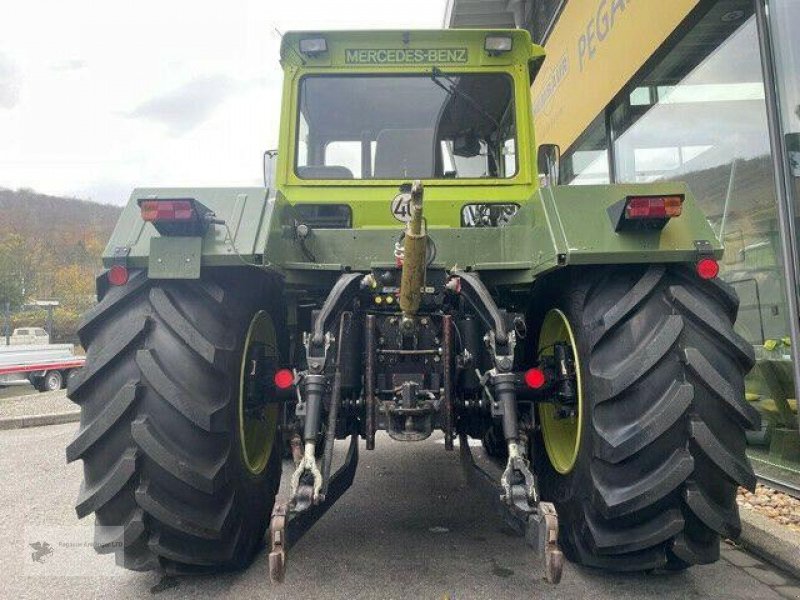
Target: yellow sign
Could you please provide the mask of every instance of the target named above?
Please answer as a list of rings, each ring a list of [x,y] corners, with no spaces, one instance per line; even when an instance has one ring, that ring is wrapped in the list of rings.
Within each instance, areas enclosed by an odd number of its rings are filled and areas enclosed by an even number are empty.
[[[569,0],[545,46],[547,57],[532,87],[537,143],[556,143],[566,151],[598,115],[701,0]]]

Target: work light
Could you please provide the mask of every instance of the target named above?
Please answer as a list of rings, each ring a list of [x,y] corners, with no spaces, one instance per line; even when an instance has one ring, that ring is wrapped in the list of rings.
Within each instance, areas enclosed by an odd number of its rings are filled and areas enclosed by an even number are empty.
[[[485,42],[485,49],[488,54],[496,54],[505,53],[511,51],[513,46],[513,41],[511,36],[493,36],[491,35],[486,37]]]
[[[327,52],[327,43],[325,38],[308,38],[300,40],[299,45],[300,52],[304,54],[313,56]]]

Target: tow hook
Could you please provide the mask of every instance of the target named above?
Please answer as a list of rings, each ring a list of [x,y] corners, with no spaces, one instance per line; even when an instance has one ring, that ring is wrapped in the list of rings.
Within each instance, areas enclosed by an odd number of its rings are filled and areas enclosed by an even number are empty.
[[[548,502],[539,502],[536,511],[528,518],[528,527],[526,533],[526,541],[534,550],[539,560],[543,562],[544,578],[549,583],[558,584],[562,577],[564,561],[564,556],[558,545],[559,526],[557,513],[553,504]]]
[[[287,508],[286,503],[276,503],[272,515],[270,525],[270,544],[269,565],[270,581],[277,583],[283,582],[285,575],[286,553],[285,530],[286,526]]]
[[[499,495],[502,500],[498,505],[503,519],[513,530],[524,536],[528,545],[532,547],[537,564],[541,566],[544,580],[552,584],[558,584],[561,580],[563,571],[564,557],[558,546],[559,522],[554,504],[547,502],[538,502],[532,505],[528,500],[528,492],[522,483],[512,483],[509,503],[507,494]],[[466,436],[462,435],[460,439],[460,454],[462,466],[470,484],[478,485],[494,490],[498,490],[497,477],[476,463],[468,444]]]

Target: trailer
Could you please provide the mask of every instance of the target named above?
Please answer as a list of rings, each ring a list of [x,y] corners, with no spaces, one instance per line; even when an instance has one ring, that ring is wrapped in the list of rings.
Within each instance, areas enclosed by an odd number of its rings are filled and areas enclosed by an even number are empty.
[[[0,346],[0,387],[15,385],[32,384],[39,392],[52,391],[64,388],[69,377],[77,370],[84,366],[85,357],[76,355],[73,344],[48,344],[46,345],[20,345]]]

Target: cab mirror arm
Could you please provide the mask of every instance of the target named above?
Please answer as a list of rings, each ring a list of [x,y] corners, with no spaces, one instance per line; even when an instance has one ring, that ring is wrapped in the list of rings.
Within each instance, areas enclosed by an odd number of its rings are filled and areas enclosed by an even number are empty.
[[[537,158],[538,173],[545,181],[545,185],[550,186],[561,184],[560,169],[560,147],[555,144],[541,144],[538,149]]]

